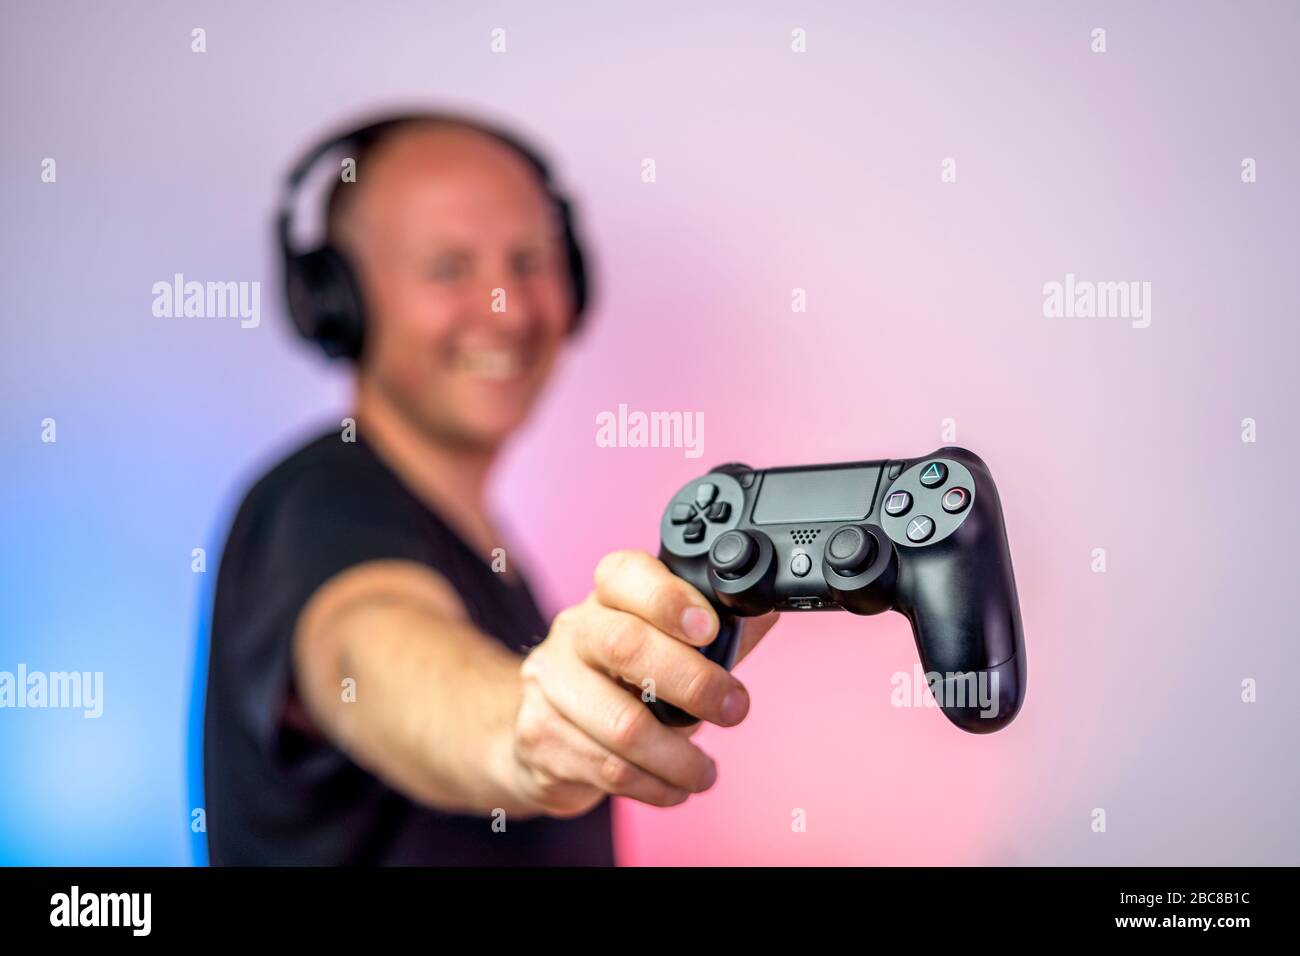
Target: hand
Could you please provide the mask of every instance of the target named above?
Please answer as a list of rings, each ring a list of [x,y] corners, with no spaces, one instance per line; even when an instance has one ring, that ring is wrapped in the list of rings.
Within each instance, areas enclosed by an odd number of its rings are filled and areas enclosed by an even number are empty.
[[[719,628],[718,616],[701,593],[644,551],[619,551],[602,558],[595,571],[595,590],[581,603],[558,613],[547,638],[526,657],[522,665],[523,697],[513,730],[516,783],[524,798],[552,816],[572,816],[588,811],[607,794],[622,795],[658,807],[674,806],[712,786],[718,773],[714,761],[688,739],[700,725],[672,729],[658,722],[641,698],[642,687],[653,687],[656,696],[706,721],[725,727],[741,723],[749,709],[749,693],[734,676],[696,650],[714,640]],[[737,661],[750,651],[775,622],[776,614],[746,619]]]

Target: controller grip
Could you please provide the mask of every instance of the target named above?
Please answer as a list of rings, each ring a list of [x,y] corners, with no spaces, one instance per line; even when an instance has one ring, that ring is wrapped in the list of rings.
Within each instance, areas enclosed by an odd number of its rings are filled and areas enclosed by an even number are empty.
[[[739,649],[743,625],[743,619],[719,610],[720,628],[717,636],[710,644],[700,648],[700,653],[730,672]],[[648,703],[650,710],[662,724],[674,727],[686,727],[697,723],[699,719],[667,701],[657,699]]]

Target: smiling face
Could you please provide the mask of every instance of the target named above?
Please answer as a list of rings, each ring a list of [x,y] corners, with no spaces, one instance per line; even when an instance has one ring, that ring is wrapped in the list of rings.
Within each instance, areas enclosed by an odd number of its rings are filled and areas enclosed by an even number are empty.
[[[416,428],[438,442],[493,450],[524,421],[547,378],[573,319],[574,305],[561,233],[555,211],[534,170],[513,150],[485,134],[458,126],[417,123],[393,132],[359,163],[356,183],[345,187],[343,202],[331,210],[330,234],[356,268],[366,305],[366,338],[358,374]]]

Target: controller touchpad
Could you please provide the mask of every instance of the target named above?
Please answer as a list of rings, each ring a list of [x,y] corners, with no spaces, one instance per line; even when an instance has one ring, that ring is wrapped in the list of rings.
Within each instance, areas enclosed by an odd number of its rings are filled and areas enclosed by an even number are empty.
[[[773,469],[766,472],[755,505],[752,519],[755,524],[779,524],[861,520],[871,513],[881,471],[876,465],[825,468]]]

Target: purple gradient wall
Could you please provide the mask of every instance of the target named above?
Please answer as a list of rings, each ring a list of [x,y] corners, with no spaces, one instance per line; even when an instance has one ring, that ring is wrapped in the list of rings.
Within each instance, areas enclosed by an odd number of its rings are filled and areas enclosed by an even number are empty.
[[[109,700],[101,722],[0,711],[0,862],[189,862],[186,709],[202,583],[188,568],[191,548],[211,543],[243,481],[293,438],[343,412],[347,380],[291,339],[280,308],[270,224],[282,173],[310,138],[371,109],[411,102],[471,109],[518,126],[547,146],[579,202],[601,280],[598,309],[532,424],[506,458],[495,497],[552,609],[582,598],[599,555],[619,547],[655,548],[660,507],[676,487],[716,462],[781,464],[923,454],[941,444],[945,419],[997,475],[1016,566],[1031,673],[1026,708],[1008,731],[982,739],[956,731],[934,710],[891,707],[891,676],[917,660],[901,616],[789,615],[739,671],[755,702],[745,725],[698,735],[720,764],[719,785],[674,811],[619,806],[619,853],[624,863],[1300,864],[1297,716],[1297,478],[1295,269],[1300,211],[1300,18],[1293,4],[733,4],[569,5],[543,12],[533,4],[94,3],[8,4],[0,37],[5,354],[0,382],[6,529],[1,545],[0,667],[104,669]],[[152,317],[150,285],[179,272],[198,279],[263,281],[262,325]],[[595,416],[618,407],[705,413],[704,451],[597,448]],[[1067,276],[1151,283],[1151,321],[1043,317],[1043,285]],[[44,417],[58,419],[58,445],[39,442]],[[206,28],[208,52],[190,53],[191,28]],[[505,28],[508,53],[490,53],[490,30]],[[41,183],[42,158],[57,159],[58,183]],[[807,290],[807,313],[791,312],[792,289]],[[792,29],[806,29],[807,53],[791,52]],[[657,183],[640,181],[643,158],[655,158]],[[1256,160],[1259,181],[1242,183],[1243,159]],[[1093,808],[1106,809],[1107,832],[1092,832]],[[1258,441],[1242,442],[1242,419],[1255,419]],[[957,182],[940,181],[944,159],[956,160]],[[1241,702],[1245,679],[1257,681],[1258,702]],[[1106,53],[1091,52],[1096,27],[1106,29]]]

